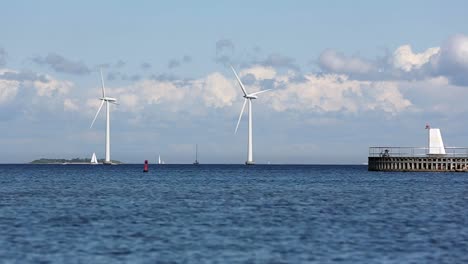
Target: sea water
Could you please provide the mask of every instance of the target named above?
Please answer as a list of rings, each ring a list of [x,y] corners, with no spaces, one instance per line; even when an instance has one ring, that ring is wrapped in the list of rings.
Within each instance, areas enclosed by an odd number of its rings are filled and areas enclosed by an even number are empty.
[[[335,263],[468,263],[468,173],[402,173],[368,172],[366,166],[199,165],[150,165],[149,173],[143,173],[143,165],[93,166],[86,165],[0,165],[0,263]]]

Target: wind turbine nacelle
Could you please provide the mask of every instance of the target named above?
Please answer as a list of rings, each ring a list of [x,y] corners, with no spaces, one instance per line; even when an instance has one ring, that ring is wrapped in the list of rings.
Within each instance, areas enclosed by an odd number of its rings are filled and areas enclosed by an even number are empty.
[[[105,97],[101,98],[101,100],[111,102],[115,102],[118,100],[115,98],[108,97]]]
[[[246,99],[257,99],[257,96],[255,95],[248,95],[244,96]]]

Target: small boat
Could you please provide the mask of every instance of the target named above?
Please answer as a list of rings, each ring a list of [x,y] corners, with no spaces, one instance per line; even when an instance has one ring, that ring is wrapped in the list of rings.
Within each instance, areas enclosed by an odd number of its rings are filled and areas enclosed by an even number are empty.
[[[199,165],[198,158],[198,146],[196,143],[196,158],[194,163],[192,164],[195,165]]]
[[[97,165],[98,163],[96,156],[96,155],[93,151],[93,153],[90,164],[93,165]]]

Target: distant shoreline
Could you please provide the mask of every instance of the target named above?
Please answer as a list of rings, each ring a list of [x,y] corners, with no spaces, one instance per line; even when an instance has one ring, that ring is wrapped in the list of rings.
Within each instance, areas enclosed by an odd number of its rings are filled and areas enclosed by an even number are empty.
[[[41,159],[34,160],[25,164],[50,164],[48,165],[55,164],[61,164],[66,165],[64,164],[77,165],[84,165],[91,164],[91,159],[87,158],[86,158],[63,159],[42,158],[41,158]],[[113,160],[110,161],[114,164],[123,164],[121,161]],[[102,164],[106,160],[102,159],[98,159],[98,164]]]
[[[258,163],[252,167],[259,166],[367,166],[369,165],[360,163],[352,164],[328,164],[330,163],[324,164],[315,163],[303,164],[286,164],[274,163],[270,164],[264,163]],[[150,166],[177,166],[181,165],[194,166],[206,166],[229,165],[246,165],[241,163],[205,163],[197,165],[190,163],[175,163],[165,164],[149,163]],[[28,162],[24,163],[0,163],[0,165],[90,165],[90,162],[76,163],[59,163],[55,162],[47,163],[37,163]],[[143,163],[134,162],[130,163],[125,163],[121,162],[115,164],[124,165],[142,165]],[[103,165],[100,161],[98,165]]]
[[[89,161],[88,163],[84,162],[78,163],[80,162],[72,162],[56,163],[33,163],[31,162],[26,164],[35,165],[91,165],[91,164]],[[101,164],[100,162],[99,164]]]

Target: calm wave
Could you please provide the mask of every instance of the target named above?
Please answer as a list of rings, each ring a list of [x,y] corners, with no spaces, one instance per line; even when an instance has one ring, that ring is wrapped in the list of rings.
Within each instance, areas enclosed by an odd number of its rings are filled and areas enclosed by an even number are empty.
[[[368,172],[366,166],[298,166],[178,165],[150,166],[150,173],[142,173],[143,165],[96,166],[76,165],[0,165],[0,260],[7,263],[154,263],[324,263],[331,262],[354,263],[468,263],[468,173],[384,173]]]

